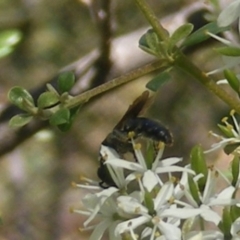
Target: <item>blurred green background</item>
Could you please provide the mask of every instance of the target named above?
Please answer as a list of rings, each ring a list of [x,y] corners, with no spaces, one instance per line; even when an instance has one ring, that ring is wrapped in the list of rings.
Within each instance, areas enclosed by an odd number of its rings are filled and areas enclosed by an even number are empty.
[[[78,181],[81,174],[96,180],[98,150],[101,142],[114,126],[120,118],[134,98],[140,94],[150,77],[146,77],[104,95],[87,104],[82,110],[70,131],[66,133],[60,133],[57,129],[47,128],[39,132],[7,154],[1,157],[0,166],[0,213],[2,220],[0,227],[0,240],[51,239],[71,240],[80,239],[88,239],[89,233],[77,231],[85,219],[80,215],[68,213],[71,206],[78,207],[81,197],[85,195],[85,191],[71,188],[71,181]],[[99,45],[99,33],[87,6],[80,0],[60,0],[56,1],[38,0],[0,0],[0,31],[15,28],[21,30],[23,38],[12,54],[0,60],[0,107],[7,103],[7,93],[11,87],[18,85],[29,89],[35,87],[51,78],[64,66],[84,56]],[[174,136],[175,144],[172,148],[167,150],[166,155],[174,155],[188,157],[189,151],[194,144],[202,143],[204,147],[209,147],[211,140],[207,138],[207,134],[210,129],[214,129],[215,125],[227,111],[227,107],[196,82],[182,75],[168,84],[164,85],[157,95],[148,115],[160,120],[170,128]],[[114,32],[113,37],[117,37],[147,25],[145,20],[132,1],[113,1],[112,17]],[[175,13],[181,8],[197,1],[183,0],[148,0],[155,12],[162,17]],[[220,61],[207,46],[193,52],[189,55],[197,64],[205,69],[212,69]]]

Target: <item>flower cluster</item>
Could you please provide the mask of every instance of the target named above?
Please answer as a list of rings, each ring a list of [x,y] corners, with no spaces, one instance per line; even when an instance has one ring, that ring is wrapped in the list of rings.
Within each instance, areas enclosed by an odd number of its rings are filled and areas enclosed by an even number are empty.
[[[107,161],[103,162],[108,166],[109,172],[116,186],[103,189],[95,183],[87,184],[74,184],[81,188],[87,188],[92,191],[82,199],[82,209],[73,209],[73,212],[79,213],[88,216],[84,224],[83,230],[93,230],[90,240],[95,240],[102,239],[103,235],[108,232],[109,240],[134,239],[166,240],[223,239],[240,239],[238,233],[240,230],[240,207],[238,207],[240,200],[236,200],[236,192],[238,188],[238,184],[233,185],[220,171],[212,166],[208,167],[205,161],[203,152],[200,146],[196,146],[191,153],[191,163],[183,167],[175,165],[183,160],[181,158],[173,157],[162,159],[164,144],[160,144],[157,154],[153,154],[153,149],[151,140],[146,140],[148,146],[150,146],[143,155],[141,145],[132,139],[132,143],[136,162],[122,159],[115,150],[102,145],[100,151]],[[222,178],[226,183],[227,187],[222,190],[217,190],[217,183]],[[176,172],[181,173],[181,178],[179,179],[173,175]],[[210,230],[207,227],[208,223],[212,223],[215,227]],[[99,223],[95,225],[90,223],[95,219],[98,219]],[[221,206],[223,211],[216,211],[216,206]],[[239,177],[239,170],[237,173],[237,180]]]
[[[218,126],[224,136],[222,136],[212,132],[210,132],[211,135],[220,141],[212,145],[210,150],[206,151],[206,153],[209,152],[213,151],[217,149],[225,149],[226,154],[233,153],[236,155],[240,156],[240,148],[239,150],[240,142],[240,126],[235,116],[235,111],[231,110],[230,115],[232,120],[232,124],[227,117],[225,117],[221,120],[223,124],[218,124]]]

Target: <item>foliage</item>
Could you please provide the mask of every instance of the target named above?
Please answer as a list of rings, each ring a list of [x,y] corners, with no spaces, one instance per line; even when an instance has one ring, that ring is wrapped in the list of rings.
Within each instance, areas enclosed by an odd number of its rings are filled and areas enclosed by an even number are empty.
[[[224,101],[232,109],[231,114],[232,123],[226,118],[222,119],[223,124],[218,125],[222,135],[210,133],[220,141],[212,145],[210,149],[205,151],[200,145],[193,147],[189,155],[190,163],[182,167],[175,165],[183,158],[173,157],[162,160],[165,141],[160,139],[164,143],[158,146],[155,155],[156,139],[148,133],[154,130],[147,128],[143,143],[146,149],[147,160],[141,150],[140,138],[138,132],[149,125],[137,126],[135,131],[124,132],[124,128],[115,127],[113,131],[116,136],[116,144],[102,142],[100,153],[100,167],[106,168],[113,183],[106,190],[91,181],[76,186],[98,190],[98,193],[87,194],[82,200],[83,210],[74,209],[73,211],[90,217],[83,223],[86,230],[91,221],[98,215],[102,221],[97,225],[90,227],[94,229],[90,239],[101,239],[105,231],[108,231],[111,239],[139,239],[163,239],[237,239],[239,232],[239,224],[240,220],[239,207],[240,202],[237,197],[240,181],[240,166],[239,162],[240,130],[239,124],[235,115],[240,114],[240,103],[239,72],[234,68],[239,65],[240,46],[225,37],[224,32],[230,29],[230,25],[239,17],[240,1],[236,0],[221,12],[218,18],[193,33],[193,25],[188,23],[179,27],[171,34],[159,22],[152,10],[144,0],[134,0],[152,27],[139,39],[139,47],[146,52],[156,58],[157,62],[132,72],[136,74],[123,76],[112,80],[112,86],[107,83],[76,96],[70,95],[75,83],[75,75],[71,72],[64,72],[59,75],[56,89],[53,85],[47,84],[47,90],[36,99],[23,87],[15,86],[8,92],[9,101],[24,112],[12,117],[9,123],[11,127],[22,127],[37,118],[44,121],[48,121],[53,126],[63,131],[69,130],[78,112],[80,106],[94,97],[131,80],[158,69],[163,69],[146,84],[147,88],[155,92],[159,90],[163,84],[172,80],[172,73],[178,73],[179,70],[193,77],[214,94]],[[226,64],[208,73],[199,68],[184,55],[183,50],[188,47],[202,42],[212,37],[225,45],[214,49],[223,59],[229,59]],[[205,160],[209,153],[218,149],[223,149],[225,153],[233,156],[231,168],[228,172],[228,178],[214,166],[208,166]],[[3,47],[0,56],[4,56],[12,51],[14,46],[21,38],[20,33],[15,30],[0,36],[0,43]],[[127,161],[120,150],[122,146],[128,147],[128,152],[132,153],[136,162]],[[227,187],[221,191],[215,191],[219,175],[226,183]],[[221,72],[225,79],[221,79],[217,82],[210,76],[217,72]],[[207,231],[204,225],[209,222],[213,223],[217,229]],[[215,211],[214,206],[224,206],[221,215]],[[136,114],[130,115],[134,104],[129,107],[127,112],[132,118],[136,117],[141,110]],[[183,175],[177,181],[172,172],[179,172]],[[228,93],[221,84],[226,83],[232,92]],[[195,227],[196,222],[199,226],[200,231],[196,232]],[[163,173],[168,175],[166,179],[162,178]],[[139,188],[131,188],[133,183]],[[216,2],[212,1],[213,7],[216,7]]]
[[[71,126],[73,120],[79,108],[78,106],[74,108],[69,109],[65,106],[72,97],[68,92],[74,87],[75,79],[73,73],[69,72],[65,72],[59,75],[57,87],[58,91],[52,86],[48,84],[47,86],[48,90],[47,92],[44,92],[37,98],[36,107],[33,98],[27,90],[20,87],[13,87],[9,92],[9,98],[10,102],[26,112],[25,114],[20,114],[13,117],[9,122],[11,127],[21,127],[25,125],[31,121],[35,117],[41,118],[43,120],[49,120],[49,123],[53,126],[57,126],[60,130],[64,131],[68,130]]]
[[[16,29],[10,29],[0,32],[0,58],[2,58],[6,56],[11,53],[14,49],[15,45],[19,43],[21,41],[22,37],[22,35],[20,31]]]

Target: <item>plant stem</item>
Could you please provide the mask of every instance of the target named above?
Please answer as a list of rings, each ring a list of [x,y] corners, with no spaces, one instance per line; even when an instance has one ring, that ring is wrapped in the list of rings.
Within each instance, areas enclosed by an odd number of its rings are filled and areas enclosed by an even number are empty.
[[[82,94],[72,98],[66,103],[65,107],[70,108],[76,107],[77,106],[85,102],[86,102],[93,97],[100,94],[124,84],[136,79],[156,70],[163,69],[167,68],[165,63],[161,61],[157,61],[152,63],[151,63],[136,69],[126,74],[112,80],[108,82],[90,90],[83,93]]]
[[[227,104],[232,109],[233,109],[240,114],[240,104],[238,100],[230,95],[223,89],[218,85],[202,71],[195,65],[184,55],[180,53],[176,59],[175,60],[175,66],[180,69],[189,74],[199,81],[202,84],[210,91],[212,92]]]
[[[240,103],[220,87],[210,78],[195,65],[179,50],[176,48],[177,53],[177,57],[175,58],[174,63],[175,67],[179,68],[185,72],[189,74],[195,78],[200,82],[207,88],[227,104],[233,109],[235,109],[240,115]],[[145,17],[151,25],[158,36],[161,39],[166,41],[167,37],[164,33],[164,29],[154,14],[152,10],[146,2],[146,0],[133,0],[136,2],[140,9],[143,13]],[[173,64],[171,63],[169,62],[169,64]]]
[[[159,22],[159,20],[156,16],[152,10],[145,1],[147,0],[135,0],[136,3],[140,9],[143,13],[145,17],[148,21],[158,36],[160,40],[165,41],[169,38],[168,37],[166,34],[166,31]]]

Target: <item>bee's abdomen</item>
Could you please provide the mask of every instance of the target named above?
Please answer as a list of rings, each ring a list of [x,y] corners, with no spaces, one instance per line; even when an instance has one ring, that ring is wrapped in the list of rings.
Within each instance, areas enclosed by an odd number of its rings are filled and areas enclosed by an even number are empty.
[[[169,130],[157,121],[150,119],[142,117],[137,117],[130,119],[126,120],[122,127],[121,131],[127,133],[132,131],[135,132],[137,138],[139,136],[145,136],[143,137],[149,138],[155,141],[161,141],[170,146],[173,142],[172,136]]]

